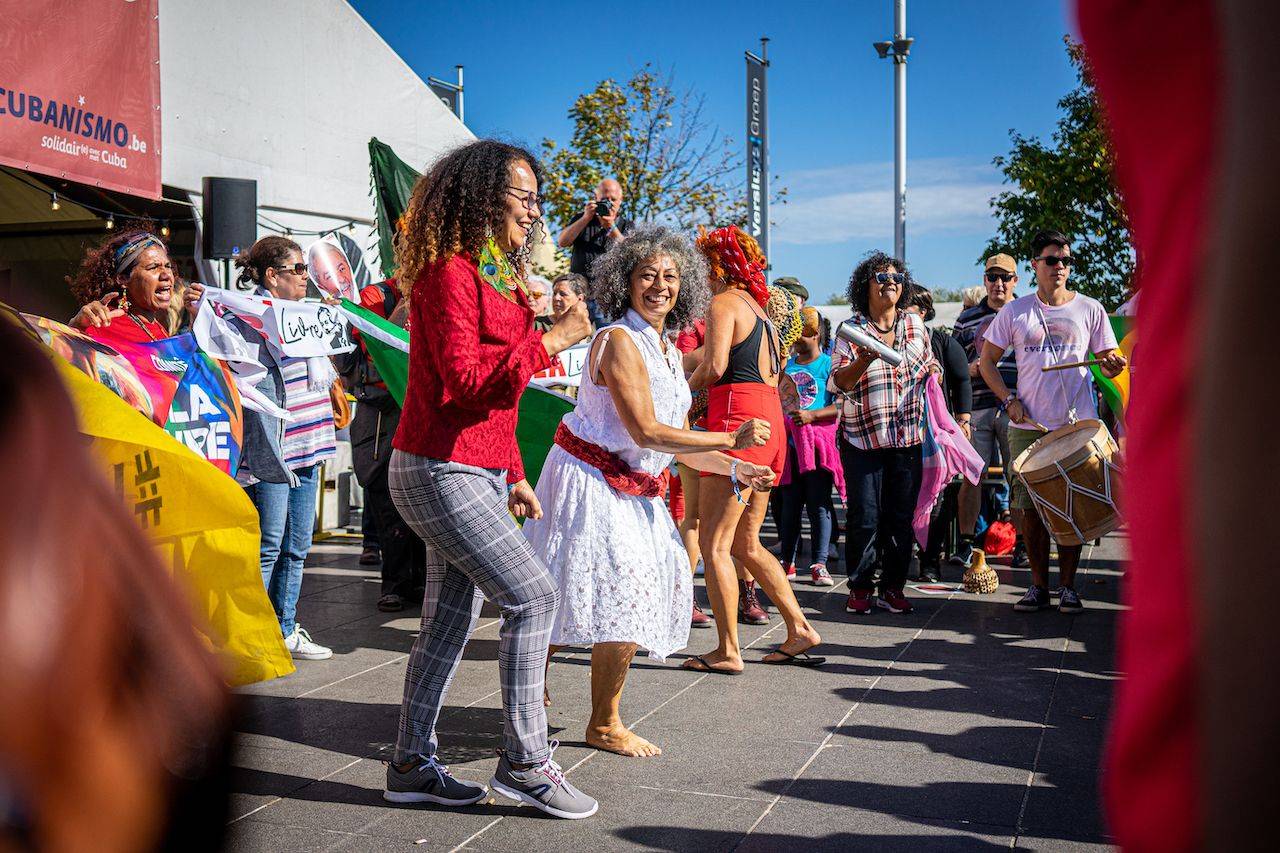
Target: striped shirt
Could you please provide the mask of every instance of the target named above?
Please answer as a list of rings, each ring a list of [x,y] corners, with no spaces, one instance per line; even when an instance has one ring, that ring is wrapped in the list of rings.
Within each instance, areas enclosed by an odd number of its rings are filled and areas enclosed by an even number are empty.
[[[849,444],[864,450],[913,447],[923,441],[925,380],[930,372],[939,372],[939,365],[932,351],[929,331],[918,316],[898,310],[894,330],[893,349],[903,356],[903,363],[895,368],[880,358],[873,361],[851,390],[843,393],[835,384],[835,373],[855,359],[852,344],[837,336],[832,358],[832,372],[827,387],[838,396],[840,433]],[[882,338],[865,315],[856,311],[848,323],[856,325],[873,337]]]
[[[285,382],[285,406],[293,417],[292,422],[286,424],[282,450],[286,465],[293,471],[336,456],[336,444],[333,409],[328,388],[317,391],[308,390],[307,359],[286,358],[282,364],[282,372]]]

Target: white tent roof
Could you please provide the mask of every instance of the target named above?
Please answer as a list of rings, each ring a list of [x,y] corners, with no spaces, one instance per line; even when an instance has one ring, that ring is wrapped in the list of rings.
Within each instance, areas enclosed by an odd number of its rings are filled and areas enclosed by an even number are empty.
[[[392,147],[401,158],[419,170],[450,148],[474,138],[416,74],[344,0],[160,0],[160,30],[163,182],[199,195],[202,176],[252,178],[258,181],[258,204],[268,218],[297,229],[322,230],[344,219],[368,224],[375,216],[369,190],[368,140],[375,136]],[[441,73],[454,65],[446,46],[440,46]],[[367,246],[368,227],[359,229],[356,240]]]

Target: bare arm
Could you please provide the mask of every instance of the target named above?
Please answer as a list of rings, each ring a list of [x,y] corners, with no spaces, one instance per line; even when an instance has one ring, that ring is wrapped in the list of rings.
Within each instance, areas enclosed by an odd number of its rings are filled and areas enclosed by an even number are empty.
[[[645,449],[669,453],[711,450],[725,450],[764,442],[768,434],[767,423],[751,420],[735,433],[691,431],[665,425],[657,420],[653,408],[649,375],[639,350],[625,331],[616,329],[609,332],[607,341],[599,339],[594,346],[605,346],[596,382],[608,388],[622,423],[635,443]],[[765,437],[741,446],[744,429],[756,434],[762,427]],[[587,364],[591,364],[594,355],[589,352]]]
[[[558,245],[562,248],[569,248],[595,216],[594,200],[588,204],[581,216],[576,220],[568,225],[561,233],[557,241]]]
[[[986,340],[983,346],[979,363],[979,368],[982,378],[998,400],[1003,401],[1008,398],[1010,392],[999,371],[998,362],[1004,353],[1004,349]]]
[[[689,379],[690,388],[695,392],[707,388],[721,378],[728,368],[729,354],[732,344],[736,324],[735,319],[737,297],[724,293],[713,298],[708,314],[705,341],[703,347],[704,357]]]
[[[859,380],[877,357],[876,353],[872,350],[859,347],[855,351],[857,356],[846,365],[834,371],[832,375],[835,385],[842,391],[851,391]]]

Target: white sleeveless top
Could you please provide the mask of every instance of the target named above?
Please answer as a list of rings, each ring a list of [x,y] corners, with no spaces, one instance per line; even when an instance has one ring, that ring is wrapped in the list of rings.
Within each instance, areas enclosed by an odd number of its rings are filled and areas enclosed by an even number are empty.
[[[672,463],[672,454],[642,449],[635,444],[619,417],[608,388],[594,384],[599,363],[609,342],[599,338],[613,329],[626,329],[642,356],[648,373],[656,421],[668,426],[682,428],[691,403],[691,393],[684,375],[681,353],[671,341],[667,342],[665,355],[657,332],[635,310],[629,310],[622,320],[598,330],[592,340],[591,356],[582,376],[575,409],[564,417],[564,423],[578,437],[619,455],[632,469],[658,476]]]

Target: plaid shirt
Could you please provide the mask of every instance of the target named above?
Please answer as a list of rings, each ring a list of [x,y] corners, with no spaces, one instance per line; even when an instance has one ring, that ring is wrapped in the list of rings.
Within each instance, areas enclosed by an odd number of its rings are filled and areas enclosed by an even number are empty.
[[[841,434],[852,446],[866,450],[911,447],[923,442],[924,418],[924,381],[930,372],[939,372],[940,368],[932,352],[928,330],[919,316],[899,311],[894,329],[895,336],[893,348],[903,356],[903,363],[894,369],[881,359],[874,360],[850,392],[843,392],[835,384],[835,373],[855,359],[854,348],[847,340],[837,337],[833,353],[833,369],[827,387],[838,396]],[[883,339],[865,315],[855,311],[848,323],[854,324],[872,336]]]

